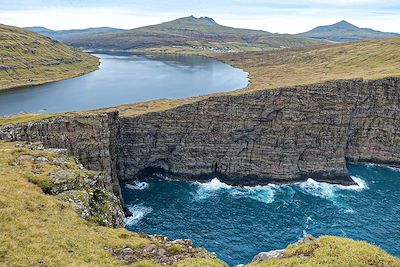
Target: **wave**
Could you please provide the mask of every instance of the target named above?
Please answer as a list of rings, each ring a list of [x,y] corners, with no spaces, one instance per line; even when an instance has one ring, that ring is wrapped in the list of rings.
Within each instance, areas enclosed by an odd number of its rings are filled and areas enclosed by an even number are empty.
[[[346,186],[326,183],[322,182],[318,182],[312,179],[308,179],[306,182],[298,183],[297,185],[303,193],[309,194],[318,197],[323,198],[332,202],[336,207],[340,208],[343,213],[349,214],[354,213],[354,210],[350,207],[348,205],[343,199],[343,192],[348,191],[355,191],[359,192],[368,189],[367,183],[362,179],[358,177],[352,176],[352,179],[358,184],[356,185]]]
[[[153,211],[154,210],[150,207],[146,207],[142,205],[133,205],[128,207],[129,210],[132,214],[133,215],[126,218],[125,219],[125,224],[128,226],[136,225],[142,218]]]
[[[310,178],[305,182],[298,183],[299,186],[304,192],[309,193],[313,195],[322,197],[327,198],[333,197],[337,191],[342,190],[361,191],[367,189],[368,189],[367,183],[362,179],[358,177],[354,176],[352,176],[353,181],[358,185],[343,186],[345,185],[343,185],[331,184],[323,182],[318,182]]]
[[[129,189],[136,190],[143,190],[148,188],[149,186],[149,184],[145,182],[135,181],[134,180],[133,184],[126,184],[125,187]]]
[[[196,182],[194,183],[198,188],[194,195],[194,200],[198,201],[203,200],[221,193],[227,193],[231,196],[237,198],[250,198],[254,200],[268,204],[273,202],[275,193],[274,192],[273,185],[264,186],[248,187],[237,187],[228,185],[215,178],[209,182],[205,183]]]

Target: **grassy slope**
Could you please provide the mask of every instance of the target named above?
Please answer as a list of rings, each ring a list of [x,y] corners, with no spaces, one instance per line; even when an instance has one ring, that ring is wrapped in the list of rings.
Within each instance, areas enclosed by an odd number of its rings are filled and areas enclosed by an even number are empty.
[[[331,80],[360,78],[369,79],[378,79],[390,76],[400,76],[400,42],[400,38],[375,41],[369,41],[341,44],[327,46],[316,48],[308,48],[287,50],[271,52],[263,52],[232,54],[226,54],[218,56],[224,61],[237,67],[242,68],[250,73],[251,83],[247,89],[252,90],[268,89],[280,87],[318,83]]]
[[[65,79],[84,74],[97,69],[99,62],[97,58],[81,52],[77,49],[73,48],[32,32],[19,28],[0,24],[0,90],[24,86],[35,85],[53,81]]]
[[[0,266],[110,266],[124,266],[123,262],[114,259],[104,248],[116,248],[127,246],[133,249],[142,247],[151,244],[150,240],[138,234],[129,232],[124,229],[114,229],[97,226],[79,218],[73,208],[66,203],[57,199],[53,196],[43,194],[40,188],[29,182],[28,178],[32,181],[40,180],[40,175],[33,164],[28,162],[23,166],[11,166],[10,162],[21,155],[40,155],[52,158],[52,154],[47,152],[30,150],[22,148],[17,148],[11,143],[0,142]],[[223,266],[218,260],[194,259],[180,262],[175,267],[196,266],[202,266],[219,267]],[[57,171],[54,166],[42,165],[45,171]],[[137,266],[158,266],[148,262],[134,265]],[[79,168],[74,165],[69,168]]]
[[[231,51],[243,51],[279,49],[283,47],[300,47],[324,43],[324,41],[316,40],[298,36],[273,34],[263,31],[240,29],[220,25],[208,18],[196,18],[191,16],[156,25],[148,26],[118,33],[106,34],[102,34],[94,36],[81,37],[69,40],[66,42],[75,46],[93,49],[115,49],[119,50],[142,49],[147,52],[149,48],[153,51],[174,52],[182,50],[187,53],[197,53],[204,50],[221,49],[227,49]]]
[[[291,266],[295,267],[305,267],[324,266],[328,267],[345,266],[359,267],[370,266],[393,267],[400,266],[400,259],[391,256],[377,247],[362,241],[356,241],[344,238],[329,236],[322,236],[322,237],[308,241],[299,245],[289,245],[283,259],[275,259],[249,264],[248,267],[273,267],[271,266],[287,267]]]

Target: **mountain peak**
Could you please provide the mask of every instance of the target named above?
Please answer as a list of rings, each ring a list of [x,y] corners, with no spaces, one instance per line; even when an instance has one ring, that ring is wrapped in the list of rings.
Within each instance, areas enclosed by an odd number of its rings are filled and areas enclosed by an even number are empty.
[[[184,17],[176,20],[181,21],[189,21],[193,23],[205,24],[210,25],[218,25],[215,21],[215,20],[211,18],[206,16],[202,17],[198,17],[198,18],[192,15],[188,17]]]
[[[345,20],[343,20],[339,22],[332,25],[330,26],[334,27],[346,29],[357,29],[359,28]]]

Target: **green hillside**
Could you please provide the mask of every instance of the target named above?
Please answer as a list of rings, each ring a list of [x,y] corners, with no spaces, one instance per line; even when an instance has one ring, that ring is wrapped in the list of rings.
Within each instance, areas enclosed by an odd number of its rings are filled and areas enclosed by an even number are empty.
[[[69,78],[87,73],[98,68],[99,62],[96,57],[83,53],[79,50],[35,33],[19,28],[0,24],[0,90],[8,89],[18,87],[35,85],[58,80]]]
[[[124,31],[125,30],[115,28],[107,27],[90,28],[84,29],[61,30],[53,30],[43,27],[27,27],[24,29],[35,32],[42,35],[49,37],[55,40],[62,41],[63,41],[74,38],[84,35],[94,35],[98,34],[111,33]]]
[[[324,26],[320,26],[313,29],[307,32],[298,35],[311,38],[328,40],[336,42],[346,42],[366,40],[373,40],[389,38],[400,37],[400,34],[394,33],[389,33],[377,31],[372,29],[364,28],[360,28],[346,21],[342,21],[332,25]]]
[[[240,29],[219,25],[213,19],[206,17],[196,18],[192,16],[182,18],[156,25],[143,27],[116,33],[81,36],[67,41],[68,44],[89,49],[98,49],[131,50],[138,49],[159,48],[169,51],[176,52],[177,48],[183,48],[196,51],[231,52],[234,51],[257,51],[286,48],[291,47],[301,47],[325,43],[323,41],[306,38],[298,36],[274,34],[264,31]]]

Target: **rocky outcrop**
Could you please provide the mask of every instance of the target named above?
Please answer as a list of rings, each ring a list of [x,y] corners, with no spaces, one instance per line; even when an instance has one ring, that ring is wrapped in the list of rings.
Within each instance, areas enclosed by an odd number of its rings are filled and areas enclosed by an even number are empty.
[[[198,180],[216,177],[229,184],[248,185],[294,182],[310,178],[331,183],[352,184],[346,166],[346,161],[383,163],[393,165],[400,165],[400,142],[398,132],[400,128],[400,78],[387,78],[378,81],[344,80],[312,85],[251,92],[246,94],[215,96],[200,101],[164,111],[154,112],[132,117],[120,117],[115,113],[70,117],[62,117],[30,123],[0,127],[0,138],[8,140],[42,141],[46,146],[66,148],[88,168],[105,171],[108,188],[119,194],[118,180],[131,179],[135,176],[151,171],[161,171],[170,176],[187,180]]]
[[[113,248],[107,248],[107,250],[111,255],[127,264],[131,264],[143,260],[148,260],[150,259],[156,263],[163,266],[176,264],[178,261],[192,258],[213,259],[217,259],[216,254],[208,252],[203,248],[199,248],[193,247],[192,241],[187,239],[181,239],[170,241],[167,237],[159,235],[145,235],[153,244],[144,247],[140,249],[133,249],[129,247]]]
[[[16,143],[15,146],[19,149],[15,149],[14,154],[15,158],[10,160],[10,165],[17,170],[20,169],[29,181],[40,187],[44,193],[53,195],[62,200],[72,205],[83,219],[94,222],[99,225],[114,227],[124,227],[124,214],[120,200],[110,190],[106,188],[104,176],[101,172],[91,171],[87,170],[78,162],[67,155],[67,151],[62,149],[45,149],[41,143]]]
[[[115,151],[116,137],[118,129],[118,113],[111,113],[96,115],[66,116],[57,117],[35,122],[24,123],[0,127],[0,139],[8,141],[16,141],[41,142],[46,148],[59,148],[66,149],[70,155],[77,158],[86,168],[96,171],[102,171],[104,175],[104,184],[110,191],[114,188],[118,193],[118,180],[113,176],[115,172],[114,168],[117,154]]]

